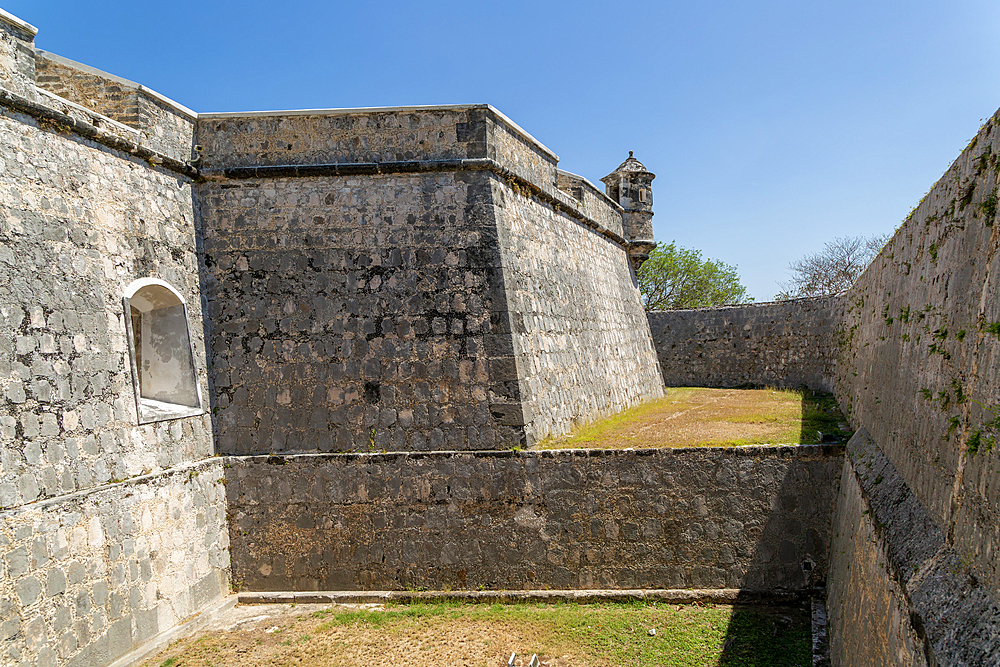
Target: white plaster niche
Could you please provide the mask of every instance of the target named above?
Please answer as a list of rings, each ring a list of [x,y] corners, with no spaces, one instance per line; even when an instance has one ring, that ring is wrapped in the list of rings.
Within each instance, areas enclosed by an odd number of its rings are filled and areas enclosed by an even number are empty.
[[[144,278],[129,284],[123,299],[127,334],[129,345],[137,410],[139,423],[149,423],[203,414],[201,393],[198,385],[186,303],[183,297],[167,283],[155,278]]]

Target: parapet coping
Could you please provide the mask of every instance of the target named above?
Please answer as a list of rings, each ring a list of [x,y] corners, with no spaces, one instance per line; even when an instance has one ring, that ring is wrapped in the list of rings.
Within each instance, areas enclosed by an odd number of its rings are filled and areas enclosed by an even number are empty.
[[[194,121],[198,119],[199,114],[185,106],[141,84],[103,71],[85,64],[36,48],[36,53],[59,64],[110,80],[124,87],[136,90],[149,96]]]
[[[507,603],[534,602],[552,603],[569,602],[581,603],[596,602],[659,601],[677,603],[709,603],[724,604],[762,602],[799,602],[824,593],[819,589],[786,590],[748,590],[731,589],[602,589],[446,591],[298,591],[276,592],[238,592],[238,602],[245,605],[262,604],[375,604],[392,601],[404,603],[447,600],[451,601]]]
[[[13,26],[33,37],[37,35],[38,29],[34,26],[0,8],[0,20]]]
[[[640,457],[671,456],[680,456],[696,454],[709,454],[748,458],[784,458],[843,457],[846,445],[842,443],[833,444],[801,445],[754,445],[727,447],[646,448],[609,449],[591,448],[528,450],[455,450],[421,451],[353,452],[300,452],[236,455],[225,455],[227,459],[248,461],[278,465],[283,465],[290,461],[299,462],[330,460],[359,461],[440,459],[455,458],[497,458],[544,459],[597,458],[631,455]]]
[[[647,314],[666,313],[711,311],[718,310],[751,308],[756,307],[765,307],[812,301],[818,302],[823,300],[832,299],[838,299],[847,295],[849,291],[845,290],[840,292],[815,296],[799,297],[786,300],[778,300],[759,302],[754,302],[739,304],[725,304],[718,306],[712,306],[693,308],[666,310],[657,310],[647,311]]]
[[[56,109],[49,104],[43,104],[27,98],[0,87],[0,105],[19,113],[23,113],[43,122],[53,123],[64,131],[71,131],[83,138],[147,161],[152,166],[159,166],[192,179],[198,178],[198,170],[189,164],[163,154],[141,143],[138,130],[129,127],[128,132],[134,137],[127,139],[97,127],[97,118],[102,123],[107,122],[117,127],[123,124],[92,110],[85,109],[88,120],[77,120],[67,113]],[[74,109],[80,106],[70,101],[36,87],[36,91],[57,100],[58,104],[72,105]]]
[[[474,104],[428,105],[313,109],[252,111],[238,112],[210,112],[197,114],[199,120],[238,118],[297,116],[331,116],[361,115],[379,113],[400,113],[446,111],[463,111],[479,109],[485,109],[496,115],[501,121],[530,144],[558,163],[560,157],[491,104]]]
[[[233,167],[205,168],[198,172],[203,178],[210,179],[217,177],[237,179],[307,177],[439,172],[456,171],[489,171],[506,180],[512,180],[526,187],[535,197],[572,217],[585,226],[625,249],[629,246],[629,240],[609,229],[601,222],[589,216],[583,207],[569,194],[556,187],[534,182],[490,158],[457,158],[452,159],[351,163],[289,164]],[[616,204],[614,209],[620,213],[621,207]]]
[[[569,171],[557,168],[557,174],[562,174],[578,180],[583,184],[588,187],[596,194],[607,202],[612,204],[619,210],[624,210],[620,203],[614,200],[604,191],[595,186],[589,179]]]

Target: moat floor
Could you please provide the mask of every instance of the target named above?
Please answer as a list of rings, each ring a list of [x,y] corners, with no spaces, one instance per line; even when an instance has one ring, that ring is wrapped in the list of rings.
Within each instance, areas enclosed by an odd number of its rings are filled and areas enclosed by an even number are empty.
[[[579,427],[566,435],[548,438],[538,446],[544,449],[585,447],[600,448],[633,448],[731,446],[770,444],[816,444],[820,442],[845,441],[852,435],[832,395],[809,391],[765,389],[666,388],[664,398],[651,401],[609,418]]]
[[[506,666],[512,653],[516,653],[515,665],[526,665],[534,653],[549,667],[596,667],[608,665],[662,665],[672,667],[806,666],[811,664],[810,618],[807,606],[752,606],[652,603],[538,604],[469,604],[444,602],[423,604],[355,605],[239,605],[222,615],[210,630],[181,640],[145,662],[143,667],[242,667],[300,665],[387,666],[391,665]]]

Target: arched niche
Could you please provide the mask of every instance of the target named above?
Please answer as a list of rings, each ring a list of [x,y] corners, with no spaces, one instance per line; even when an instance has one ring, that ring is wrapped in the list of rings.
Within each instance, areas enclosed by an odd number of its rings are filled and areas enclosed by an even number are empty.
[[[145,278],[133,282],[127,288],[123,299],[138,417],[141,424],[196,415],[203,413],[201,393],[197,380],[186,302],[179,292],[166,282],[155,278]]]

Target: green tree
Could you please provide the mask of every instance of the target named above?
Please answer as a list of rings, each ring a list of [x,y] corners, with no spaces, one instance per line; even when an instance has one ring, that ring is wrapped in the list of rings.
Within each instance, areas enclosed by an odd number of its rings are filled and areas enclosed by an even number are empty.
[[[647,310],[662,310],[692,308],[744,303],[752,301],[737,274],[737,268],[717,260],[703,259],[699,250],[681,248],[673,242],[667,245],[660,245],[650,253],[649,259],[643,263],[638,273],[639,288]]]

